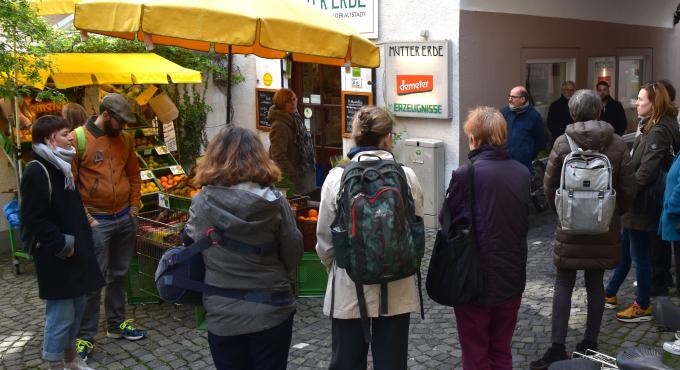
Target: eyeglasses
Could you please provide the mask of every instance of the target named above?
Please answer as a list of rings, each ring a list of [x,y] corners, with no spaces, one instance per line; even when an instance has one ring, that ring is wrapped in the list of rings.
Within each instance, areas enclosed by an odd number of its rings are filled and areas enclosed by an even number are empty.
[[[508,98],[511,99],[516,99],[523,98],[523,96],[520,96],[508,95]]]

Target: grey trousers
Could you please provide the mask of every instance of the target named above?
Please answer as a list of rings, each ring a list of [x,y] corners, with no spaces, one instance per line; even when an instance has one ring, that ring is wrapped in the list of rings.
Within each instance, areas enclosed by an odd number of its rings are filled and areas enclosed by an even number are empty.
[[[557,269],[553,299],[552,316],[552,335],[551,339],[552,343],[564,344],[566,338],[571,308],[571,298],[576,278],[577,270],[567,270]],[[584,339],[596,343],[599,335],[602,318],[604,311],[604,304],[605,296],[603,282],[604,270],[584,270],[584,276],[587,294],[587,314],[586,327]]]
[[[93,234],[95,254],[101,271],[106,281],[105,292],[105,310],[107,327],[119,324],[125,320],[125,309],[126,305],[125,292],[125,280],[131,258],[135,250],[136,228],[136,219],[128,214],[115,219],[107,220],[97,220],[100,224],[92,228]],[[99,319],[101,296],[101,289],[87,295],[87,300],[79,332],[78,338],[89,339],[94,339],[97,333]]]

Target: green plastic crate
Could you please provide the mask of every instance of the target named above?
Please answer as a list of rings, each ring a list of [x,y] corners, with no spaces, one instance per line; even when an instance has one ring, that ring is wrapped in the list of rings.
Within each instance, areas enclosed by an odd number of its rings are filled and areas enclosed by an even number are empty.
[[[151,292],[155,292],[155,286],[150,286],[148,281],[141,276],[139,272],[139,264],[137,255],[133,255],[130,262],[126,279],[127,297],[128,303],[133,305],[140,304],[161,303],[158,295]]]
[[[306,252],[304,253],[297,270],[298,297],[320,297],[324,296],[328,277],[325,266],[321,263],[317,253]]]

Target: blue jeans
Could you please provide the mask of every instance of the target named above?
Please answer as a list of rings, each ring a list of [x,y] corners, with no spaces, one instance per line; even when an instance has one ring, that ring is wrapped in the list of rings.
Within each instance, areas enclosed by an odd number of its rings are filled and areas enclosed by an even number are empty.
[[[68,299],[50,300],[46,300],[45,317],[45,322],[43,348],[43,359],[47,361],[59,361],[64,359],[64,349],[75,348],[75,342],[86,301],[85,295],[80,297]]]
[[[621,259],[608,284],[605,292],[607,296],[612,296],[616,295],[621,285],[625,279],[631,267],[631,262],[634,262],[636,267],[637,293],[636,302],[643,308],[647,308],[650,303],[650,294],[652,273],[651,272],[651,265],[650,248],[653,234],[649,231],[628,229],[624,229],[622,234],[621,247]]]
[[[116,326],[125,321],[125,281],[130,261],[134,253],[136,237],[136,220],[131,215],[127,214],[117,218],[97,220],[100,224],[92,228],[95,255],[103,276],[106,281],[104,306],[106,315],[107,327]],[[87,294],[87,302],[78,337],[90,340],[96,337],[99,319],[101,295],[101,289]]]

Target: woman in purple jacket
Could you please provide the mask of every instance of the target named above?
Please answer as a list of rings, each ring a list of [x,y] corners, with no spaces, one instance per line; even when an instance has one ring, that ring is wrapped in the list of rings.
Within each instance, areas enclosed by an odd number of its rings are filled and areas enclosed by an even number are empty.
[[[469,165],[459,167],[453,174],[447,193],[446,203],[452,215],[452,225],[469,224],[470,214],[469,190],[473,185],[475,190],[474,209],[476,232],[475,238],[485,283],[485,288],[475,302],[454,307],[463,358],[463,369],[512,369],[511,341],[526,280],[527,243],[530,175],[526,167],[512,159],[505,147],[507,136],[506,121],[497,109],[489,107],[478,107],[470,112],[463,128],[468,137],[470,150],[469,158],[474,165],[474,184],[470,184]]]

